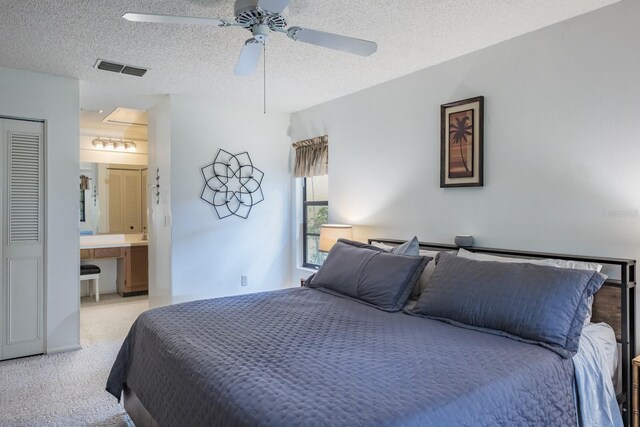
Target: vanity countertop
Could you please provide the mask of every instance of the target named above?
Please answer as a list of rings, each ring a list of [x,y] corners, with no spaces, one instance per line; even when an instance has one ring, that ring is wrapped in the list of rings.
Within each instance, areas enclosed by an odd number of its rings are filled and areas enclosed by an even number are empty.
[[[80,236],[80,249],[95,249],[100,248],[121,247],[144,246],[148,246],[148,241],[141,238],[141,234],[108,234],[104,235],[100,235]]]

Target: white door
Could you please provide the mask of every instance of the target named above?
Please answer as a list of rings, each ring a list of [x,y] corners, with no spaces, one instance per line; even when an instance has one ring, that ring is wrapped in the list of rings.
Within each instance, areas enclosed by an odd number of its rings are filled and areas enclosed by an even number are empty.
[[[141,209],[141,174],[139,170],[117,169],[109,169],[109,179],[108,183],[109,199],[109,233],[114,234],[130,234],[142,232]]]
[[[141,233],[142,231],[141,212],[141,174],[139,170],[123,170],[123,196],[124,202],[123,207],[124,229],[124,234]]]
[[[44,149],[43,124],[38,122],[0,119],[2,161],[0,163],[0,187],[4,191],[1,198],[2,236],[2,263],[0,270],[2,281],[2,290],[0,300],[0,324],[2,331],[2,341],[0,359],[6,359],[44,353],[44,324],[43,317],[44,297],[43,272],[44,224],[43,155]]]
[[[124,209],[123,182],[123,170],[109,169],[108,174],[108,208],[109,228],[108,232],[111,234],[119,234],[124,233],[124,220],[123,213]]]

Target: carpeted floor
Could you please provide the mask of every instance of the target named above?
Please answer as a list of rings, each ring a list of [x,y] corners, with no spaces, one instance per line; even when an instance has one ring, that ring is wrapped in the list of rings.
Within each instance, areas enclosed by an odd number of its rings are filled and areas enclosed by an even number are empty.
[[[99,303],[83,297],[81,312],[81,342],[83,349],[78,351],[51,355],[31,357],[0,362],[0,426],[134,426],[120,404],[104,390],[108,374],[122,342],[131,325],[138,315],[148,308],[147,296],[123,298],[114,295],[102,295]]]

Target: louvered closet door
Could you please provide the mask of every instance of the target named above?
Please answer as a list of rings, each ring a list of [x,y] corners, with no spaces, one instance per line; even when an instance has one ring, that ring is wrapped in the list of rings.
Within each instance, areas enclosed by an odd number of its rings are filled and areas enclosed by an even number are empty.
[[[0,119],[2,123],[2,154],[1,177],[3,193],[2,198],[2,290],[1,305],[2,339],[1,358],[6,359],[42,353],[44,349],[44,336],[43,310],[44,305],[43,272],[43,249],[44,245],[43,220],[43,123]]]

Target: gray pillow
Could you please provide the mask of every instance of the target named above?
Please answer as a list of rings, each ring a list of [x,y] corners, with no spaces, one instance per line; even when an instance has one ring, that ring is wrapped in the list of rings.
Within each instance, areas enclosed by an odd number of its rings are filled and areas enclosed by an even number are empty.
[[[410,313],[442,320],[459,325],[479,329],[547,347],[568,358],[576,353],[584,321],[588,308],[588,300],[603,284],[605,277],[596,271],[567,269],[529,264],[469,260],[441,252],[436,258],[436,268],[418,302]]]
[[[392,253],[415,256],[427,256],[433,259],[438,252],[426,251],[420,250],[419,241],[415,235],[412,239],[400,245],[394,246],[378,242],[373,242],[372,245],[376,248],[382,249],[388,252]],[[433,263],[428,263],[423,272],[419,280],[413,288],[410,294],[409,299],[417,300],[421,291],[424,287],[423,282],[426,283],[434,268]]]
[[[390,245],[380,242],[374,241],[369,245],[357,242],[355,243],[359,243],[362,247],[368,247],[374,249],[381,249],[387,252],[398,254],[414,256],[418,256],[420,251],[419,242],[415,235],[411,240],[405,242],[399,245]],[[353,241],[348,241],[353,243]]]
[[[396,254],[408,255],[413,256],[419,256],[419,241],[415,235],[411,240],[401,244],[393,247],[389,252]]]
[[[340,239],[332,248],[323,264],[316,274],[305,282],[306,286],[337,295],[351,298],[379,308],[386,311],[399,311],[403,306],[426,265],[433,258],[393,254],[366,244]]]

